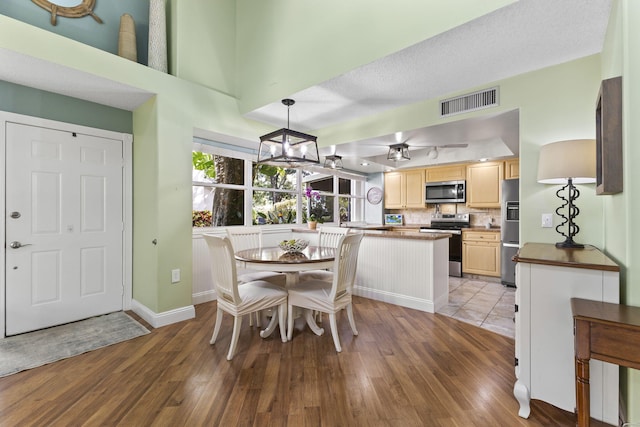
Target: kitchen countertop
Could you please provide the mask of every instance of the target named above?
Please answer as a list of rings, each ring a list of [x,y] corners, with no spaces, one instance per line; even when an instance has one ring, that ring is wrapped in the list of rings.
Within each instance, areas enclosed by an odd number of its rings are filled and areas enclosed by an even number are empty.
[[[483,226],[471,226],[473,227],[464,228],[463,231],[479,231],[496,232],[500,232],[502,228],[498,227],[495,227],[487,228]]]
[[[423,240],[437,240],[451,237],[451,234],[445,233],[439,233],[419,232],[417,227],[405,227],[407,230],[399,230],[400,227],[391,227],[377,226],[373,228],[365,227],[348,227],[351,229],[362,231],[365,236],[388,238],[397,238]],[[294,228],[292,231],[300,233],[316,233],[319,231],[300,228]],[[393,228],[391,229],[384,229],[386,228]]]

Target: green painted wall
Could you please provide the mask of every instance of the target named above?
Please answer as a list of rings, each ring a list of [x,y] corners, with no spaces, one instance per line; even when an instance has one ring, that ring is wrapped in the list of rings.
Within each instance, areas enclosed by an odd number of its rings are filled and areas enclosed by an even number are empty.
[[[600,82],[600,56],[592,56],[583,59],[525,74],[512,78],[488,84],[482,87],[500,86],[500,108],[461,115],[444,120],[439,117],[438,100],[430,100],[404,107],[373,117],[366,117],[352,122],[314,131],[323,147],[394,132],[459,120],[501,111],[520,109],[520,133],[521,237],[522,241],[553,243],[563,239],[552,229],[543,229],[539,226],[541,213],[553,213],[560,203],[554,192],[560,187],[538,184],[536,180],[539,146],[562,139],[585,138],[595,138],[594,109]],[[581,212],[577,222],[581,230],[576,240],[603,247],[602,199],[595,196],[594,185],[581,186],[581,195],[578,202]],[[481,88],[470,88],[464,92],[476,90]],[[559,223],[556,216],[554,223]]]
[[[406,0],[384,1],[358,0],[273,0],[267,1],[237,0],[237,43],[238,95],[242,112],[247,112],[339,75],[433,36],[513,2],[512,0],[472,0],[424,1]]]
[[[15,84],[0,80],[0,110],[48,119],[125,133],[132,133],[133,127],[133,118],[131,112],[109,107],[102,105],[36,89]]]
[[[172,73],[178,77],[233,96],[236,92],[237,77],[236,68],[236,0],[194,1],[172,0],[172,25],[176,30],[171,45]]]
[[[640,19],[640,4],[633,0],[618,0],[614,2],[602,56],[602,79],[622,75],[623,81],[623,171],[624,177],[623,192],[612,196],[604,196],[604,215],[605,251],[621,265],[622,286],[621,290],[622,302],[631,305],[640,306],[640,272],[634,261],[640,258],[640,229],[635,218],[640,207],[640,199],[637,195],[640,188],[640,171],[637,166],[637,159],[640,159],[640,149],[636,142],[640,136],[640,126],[636,120],[640,111],[640,86],[636,77],[640,71],[640,44],[635,27]],[[626,397],[627,421],[633,423],[640,423],[640,371],[631,369],[621,369],[621,378],[622,394]]]

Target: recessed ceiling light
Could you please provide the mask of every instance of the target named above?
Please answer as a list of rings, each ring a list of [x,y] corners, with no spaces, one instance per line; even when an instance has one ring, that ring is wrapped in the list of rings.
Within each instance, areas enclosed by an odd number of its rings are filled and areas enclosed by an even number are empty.
[[[480,162],[484,162],[488,161],[488,158],[483,158],[479,159]]]
[[[370,164],[367,162],[363,162],[359,164],[362,166],[367,166]]]

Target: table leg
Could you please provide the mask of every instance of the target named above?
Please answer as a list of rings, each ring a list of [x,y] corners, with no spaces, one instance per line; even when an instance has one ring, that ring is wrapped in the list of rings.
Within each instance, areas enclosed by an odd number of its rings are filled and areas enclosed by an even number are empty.
[[[286,277],[286,288],[290,288],[298,284],[299,280],[299,273],[294,271],[295,272],[287,272],[285,273]]]
[[[320,336],[324,333],[324,329],[317,326],[316,322],[315,321],[314,314],[313,310],[307,309],[305,309],[305,318],[307,323],[310,328],[316,335]]]
[[[589,370],[589,359],[580,359],[576,357],[575,360],[575,371],[576,379],[575,377],[576,393],[576,404],[578,427],[590,427],[590,388],[589,379],[590,375]]]
[[[263,338],[267,338],[273,333],[276,328],[278,324],[278,317],[274,312],[269,323],[265,329],[260,332],[260,336]],[[286,272],[286,287],[289,288],[298,284],[299,276],[298,272]]]
[[[274,308],[271,315],[271,318],[268,325],[267,326],[264,330],[260,331],[260,335],[262,338],[266,338],[270,336],[274,331],[278,323],[278,315],[276,309]]]

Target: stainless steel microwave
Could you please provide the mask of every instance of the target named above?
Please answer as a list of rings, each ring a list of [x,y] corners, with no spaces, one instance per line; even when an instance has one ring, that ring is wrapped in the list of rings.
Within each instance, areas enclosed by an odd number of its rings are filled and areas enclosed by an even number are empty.
[[[466,183],[463,179],[459,181],[431,182],[426,183],[426,203],[436,204],[441,203],[466,203]]]

